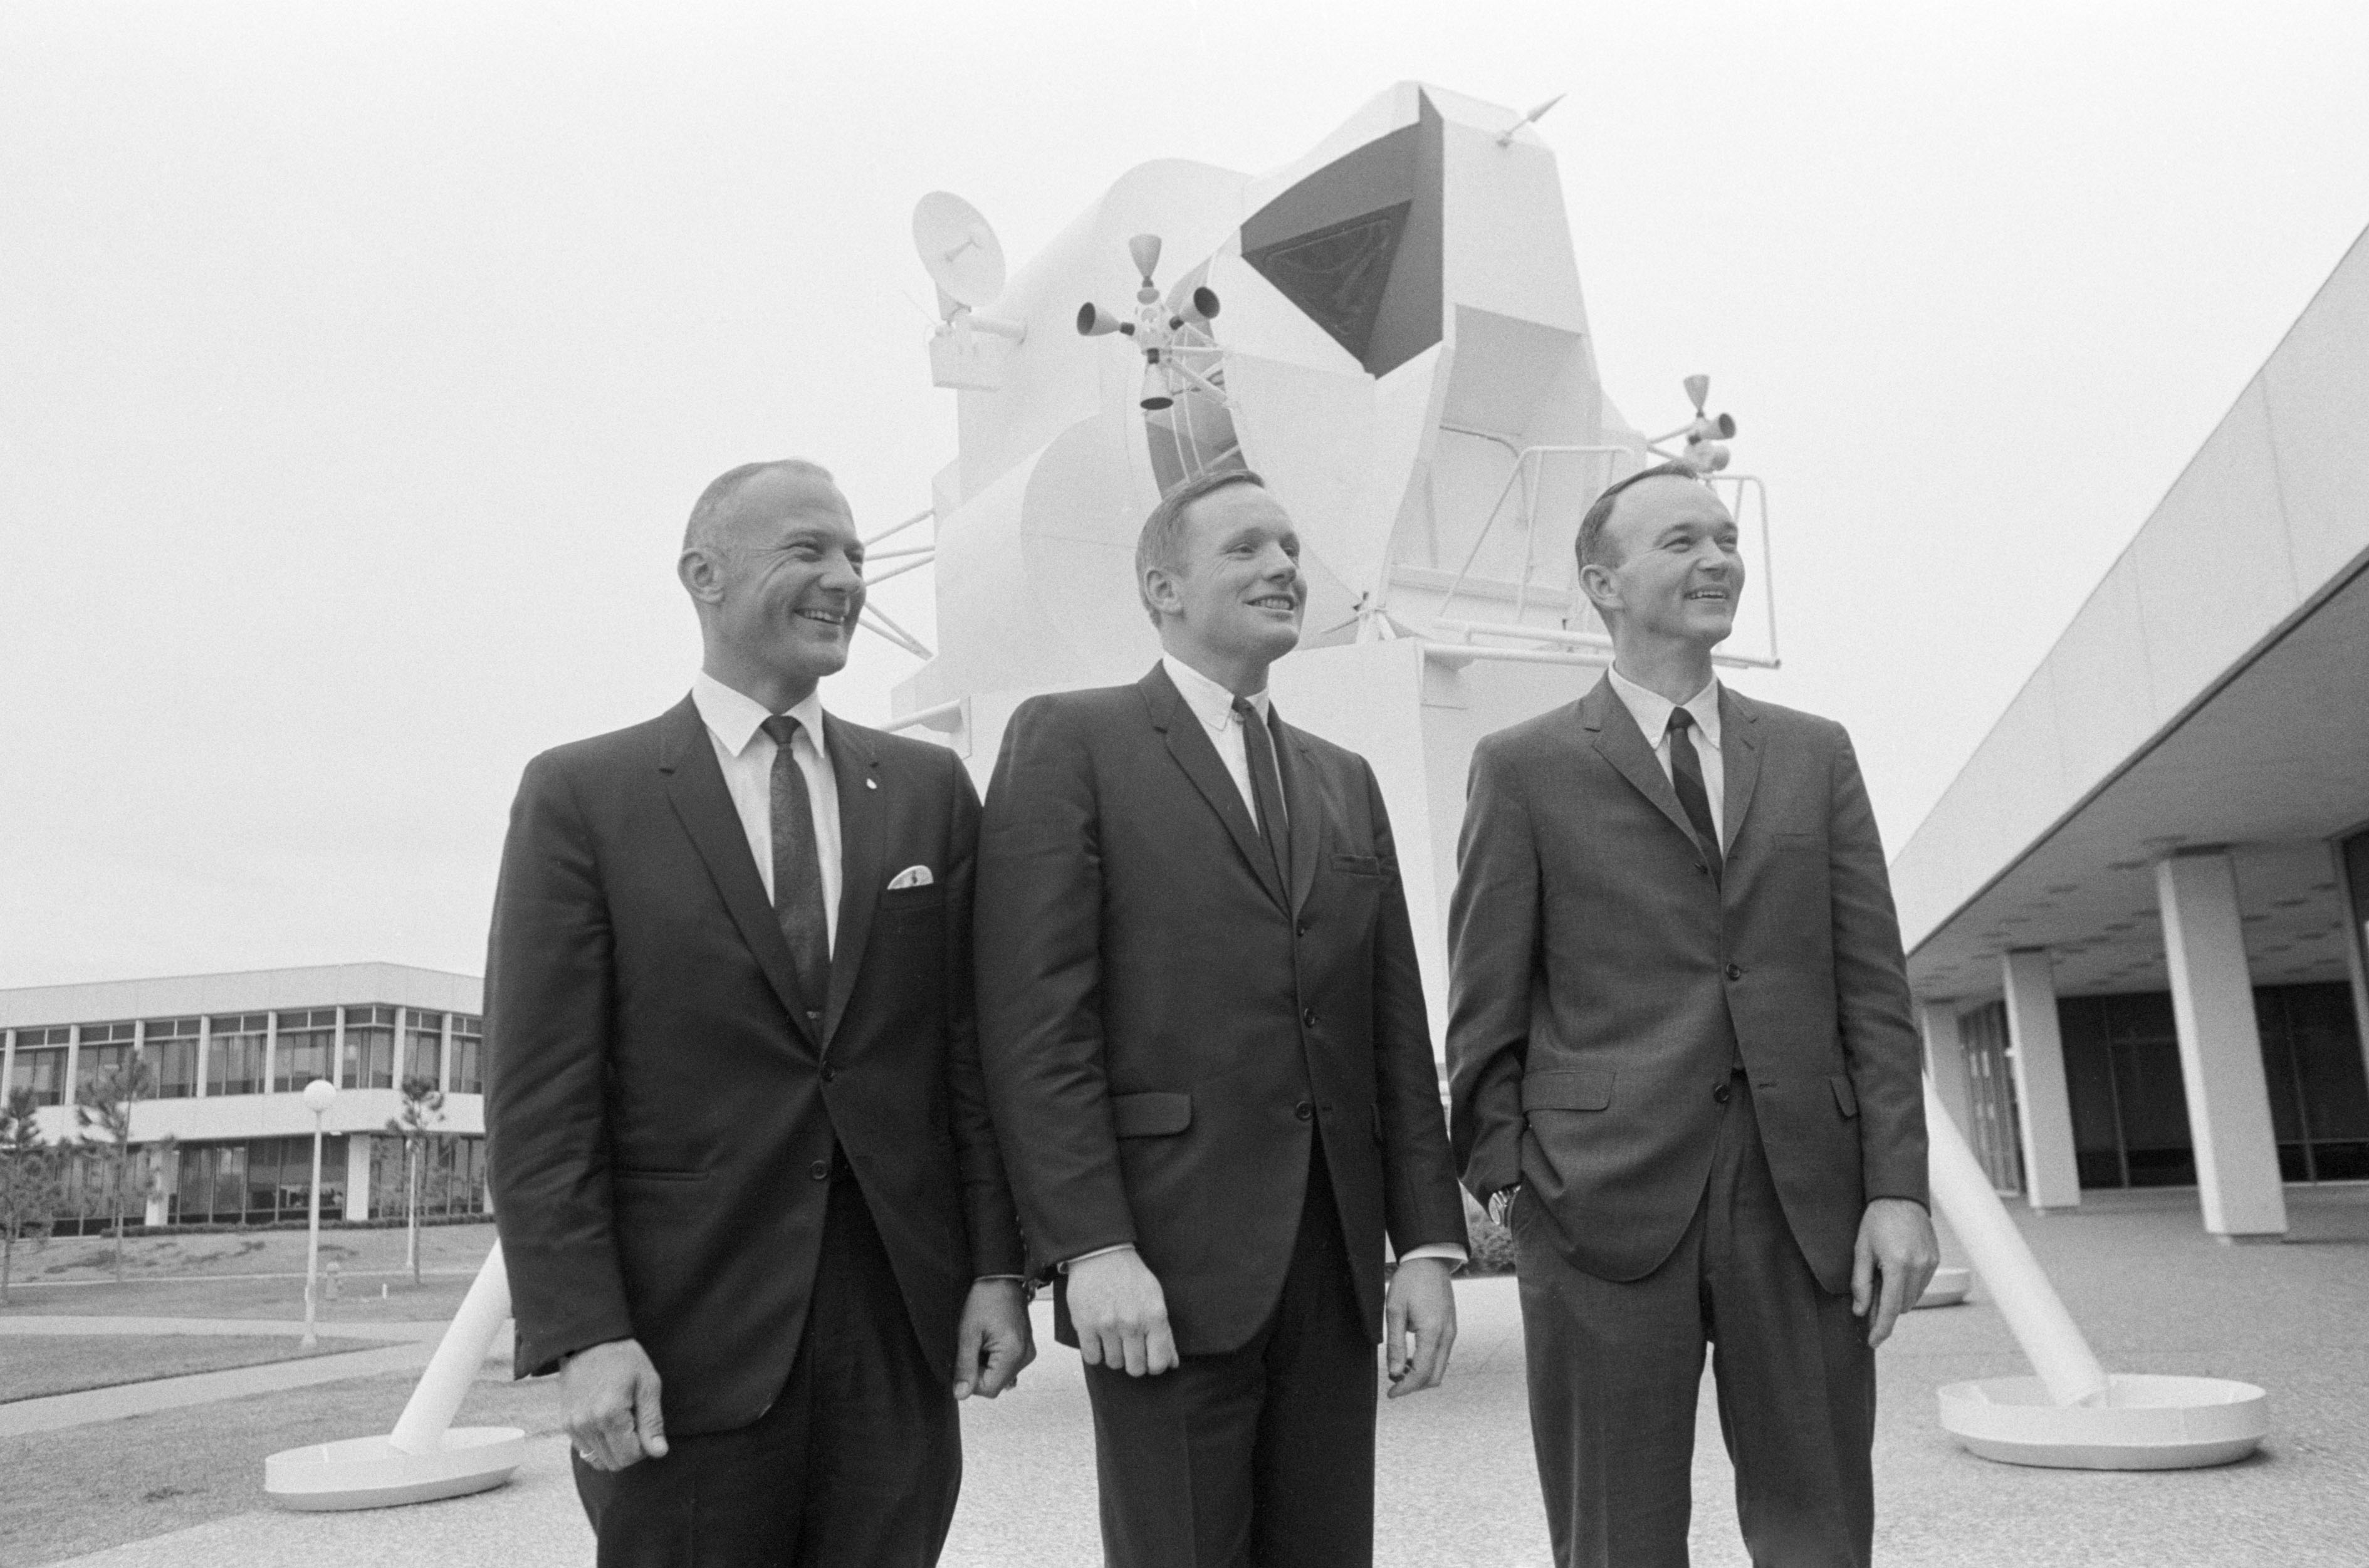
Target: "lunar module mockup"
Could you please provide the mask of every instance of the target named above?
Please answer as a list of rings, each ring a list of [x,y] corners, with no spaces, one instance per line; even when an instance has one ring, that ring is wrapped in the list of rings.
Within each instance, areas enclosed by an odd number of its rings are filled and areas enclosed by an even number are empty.
[[[1265,176],[1167,159],[1131,169],[1032,259],[1009,277],[993,230],[967,202],[941,192],[921,199],[913,233],[945,319],[929,344],[933,381],[957,396],[960,454],[933,482],[934,545],[937,648],[885,622],[876,627],[928,661],[896,691],[896,724],[954,744],[985,786],[1009,713],[1035,692],[1137,680],[1160,652],[1132,581],[1136,534],[1162,493],[1209,469],[1253,468],[1297,522],[1310,593],[1300,651],[1276,667],[1276,698],[1290,719],[1369,757],[1391,810],[1437,1026],[1444,1000],[1446,908],[1468,755],[1482,734],[1579,695],[1609,647],[1574,583],[1573,540],[1588,502],[1613,479],[1665,457],[1688,462],[1713,482],[1744,524],[1758,593],[1745,607],[1728,663],[1775,665],[1765,492],[1756,479],[1725,472],[1733,419],[1704,412],[1705,380],[1687,378],[1693,416],[1657,437],[1629,425],[1601,387],[1554,155],[1521,113],[1408,82],[1384,91],[1307,155]]]

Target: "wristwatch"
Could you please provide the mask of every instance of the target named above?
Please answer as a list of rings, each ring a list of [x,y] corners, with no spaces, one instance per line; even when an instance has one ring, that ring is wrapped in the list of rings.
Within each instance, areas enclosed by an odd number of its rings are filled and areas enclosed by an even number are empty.
[[[1522,1189],[1522,1183],[1516,1182],[1502,1187],[1492,1193],[1487,1200],[1486,1212],[1492,1222],[1503,1228],[1508,1227],[1513,1205]]]

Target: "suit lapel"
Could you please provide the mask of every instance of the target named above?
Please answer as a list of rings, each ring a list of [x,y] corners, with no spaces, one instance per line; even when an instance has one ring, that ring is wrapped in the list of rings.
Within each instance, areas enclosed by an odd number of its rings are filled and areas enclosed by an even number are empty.
[[[881,799],[878,759],[862,730],[825,712],[824,726],[838,797],[841,846],[841,890],[831,963],[830,991],[821,1036],[826,1045],[833,1036],[846,1009],[860,970],[881,889],[881,875],[885,861],[886,810]]]
[[[1607,676],[1580,703],[1581,722],[1590,732],[1594,747],[1629,783],[1650,800],[1693,843],[1694,832],[1670,782],[1627,707],[1613,691]]]
[[[1289,829],[1290,910],[1296,917],[1306,903],[1316,874],[1322,837],[1322,814],[1325,805],[1313,751],[1301,733],[1288,724],[1279,724],[1288,743],[1278,749],[1278,758],[1289,758],[1283,767],[1283,785]]]
[[[795,1027],[811,1044],[819,1044],[804,1016],[808,1004],[802,995],[795,967],[752,855],[750,847],[694,704],[687,698],[661,720],[659,770],[666,774],[669,801],[706,866],[727,909]]]
[[[1756,706],[1722,685],[1720,691],[1723,784],[1722,820],[1723,856],[1731,851],[1750,805],[1760,769],[1761,758]]]
[[[1278,880],[1274,863],[1237,788],[1204,727],[1162,667],[1157,664],[1140,684],[1155,727],[1162,731],[1170,753],[1228,830],[1240,853],[1278,907],[1286,904],[1285,890]]]

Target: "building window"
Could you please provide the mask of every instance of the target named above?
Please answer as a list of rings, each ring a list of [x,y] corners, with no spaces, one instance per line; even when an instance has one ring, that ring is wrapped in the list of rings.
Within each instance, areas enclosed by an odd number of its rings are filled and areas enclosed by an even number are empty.
[[[194,1097],[198,1085],[200,1020],[190,1018],[149,1021],[144,1027],[144,1046],[155,1081],[154,1094],[161,1099]]]
[[[402,1076],[404,1080],[424,1079],[441,1087],[441,1059],[444,1013],[407,1009]]]
[[[82,1026],[76,1073],[76,1096],[107,1076],[122,1071],[136,1051],[137,1024],[127,1022]]]
[[[258,1093],[264,1092],[268,1036],[268,1014],[215,1016],[212,1021],[206,1092],[211,1095]]]
[[[282,1012],[277,1014],[276,1060],[272,1083],[275,1093],[301,1092],[313,1079],[335,1079],[333,1056],[337,1020],[336,1008]]]
[[[37,1106],[56,1106],[63,1104],[68,1047],[73,1034],[69,1026],[17,1029],[14,1075],[8,1088],[31,1090]]]
[[[351,1006],[346,1009],[344,1057],[340,1081],[345,1088],[386,1089],[395,1087],[395,1064],[397,1009],[390,1005]]]
[[[452,1074],[449,1089],[453,1093],[479,1093],[483,1092],[483,1056],[482,1018],[456,1013],[452,1020]]]
[[[2347,984],[2294,984],[2257,989],[2255,998],[2268,1088],[2283,1178],[2292,1183],[2369,1179],[2369,1081],[2356,1033],[2352,1000]]]

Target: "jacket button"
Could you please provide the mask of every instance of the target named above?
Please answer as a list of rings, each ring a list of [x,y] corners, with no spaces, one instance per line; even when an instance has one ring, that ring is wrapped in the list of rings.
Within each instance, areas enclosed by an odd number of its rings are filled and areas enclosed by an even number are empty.
[[[1724,1104],[1732,1099],[1732,1086],[1726,1082],[1722,1082],[1711,1093],[1715,1102]]]
[[[1301,1017],[1301,1022],[1305,1027],[1313,1028],[1317,1024],[1317,1016],[1312,1008],[1304,1009]]]
[[[837,1075],[835,1066],[826,1063],[820,1069],[819,1077],[823,1082],[829,1083],[834,1081]]]
[[[1736,965],[1731,964],[1726,967],[1725,974],[1726,979],[1731,981],[1740,980],[1743,977],[1743,970]]]
[[[1295,928],[1297,935],[1303,938],[1309,934],[1310,926],[1304,921],[1297,924]]]
[[[810,1178],[818,1182],[827,1182],[830,1174],[830,1162],[826,1160],[818,1160],[811,1164],[809,1170]]]
[[[1294,1113],[1297,1118],[1305,1121],[1311,1119],[1313,1113],[1313,1105],[1309,1102],[1304,1100],[1295,1104]]]

